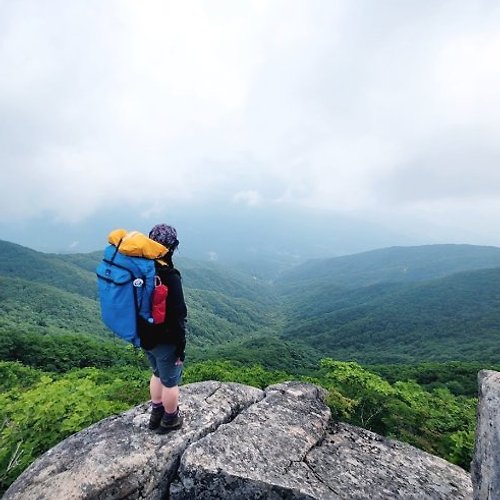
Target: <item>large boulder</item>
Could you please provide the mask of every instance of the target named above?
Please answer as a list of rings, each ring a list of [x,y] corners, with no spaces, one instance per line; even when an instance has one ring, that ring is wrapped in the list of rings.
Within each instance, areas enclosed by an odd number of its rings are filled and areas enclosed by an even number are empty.
[[[161,436],[148,430],[149,408],[145,403],[119,416],[108,418],[68,438],[44,454],[13,483],[4,496],[4,500],[40,500],[144,498],[162,498],[167,494],[170,482],[176,473],[180,457],[189,444],[214,431],[222,424],[230,421],[246,407],[264,398],[264,392],[251,387],[233,383],[203,382],[182,387],[181,397],[184,425],[181,430]]]
[[[338,423],[331,426],[321,445],[315,448],[305,457],[305,461],[315,476],[330,488],[334,494],[330,498],[349,499],[455,499],[471,499],[472,489],[470,476],[462,469],[434,456],[403,443],[385,438],[372,432],[346,424]]]
[[[250,407],[229,423],[189,447],[181,459],[177,480],[171,486],[171,499],[260,499],[391,499],[395,498],[414,499],[470,499],[472,495],[471,479],[464,470],[445,461],[406,444],[386,439],[376,434],[350,425],[330,422],[328,409],[321,400],[322,392],[307,384],[287,383],[267,388],[264,399]]]
[[[147,429],[148,405],[141,405],[119,416],[108,418],[69,438],[50,450],[25,471],[5,494],[4,500],[43,499],[121,499],[125,498],[220,499],[345,499],[368,498],[460,499],[472,497],[470,477],[464,470],[407,445],[385,439],[373,433],[345,424],[333,423],[324,400],[325,391],[311,384],[291,382],[270,386],[264,391],[238,384],[204,382],[181,387],[181,392],[185,423],[182,429],[160,437]]]
[[[214,499],[255,498],[292,498],[309,495],[309,498],[319,498],[329,493],[329,489],[313,475],[304,460],[305,456],[322,441],[330,418],[330,411],[322,400],[322,393],[316,386],[292,382],[269,387],[266,391],[266,397],[240,414],[228,425],[221,426],[218,431],[191,445],[182,458],[177,483],[171,486],[171,499],[206,498]]]
[[[478,374],[479,390],[479,396],[477,416],[477,427],[474,458],[471,465],[471,469],[474,488],[474,498],[479,500],[496,500],[500,498],[500,372],[484,370]]]

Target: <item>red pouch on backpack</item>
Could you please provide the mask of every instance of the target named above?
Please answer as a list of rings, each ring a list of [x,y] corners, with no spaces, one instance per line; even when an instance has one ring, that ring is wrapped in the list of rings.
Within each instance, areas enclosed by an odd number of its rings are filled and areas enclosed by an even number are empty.
[[[152,308],[151,315],[153,319],[154,324],[160,324],[165,322],[166,316],[166,301],[168,294],[168,287],[165,285],[163,285],[159,276],[155,276],[155,286],[152,297]]]

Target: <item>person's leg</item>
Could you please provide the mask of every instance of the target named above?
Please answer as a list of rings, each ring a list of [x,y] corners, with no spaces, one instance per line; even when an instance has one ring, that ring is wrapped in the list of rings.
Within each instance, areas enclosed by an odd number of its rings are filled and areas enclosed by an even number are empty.
[[[177,410],[179,399],[179,389],[178,385],[171,387],[167,387],[163,385],[160,378],[153,373],[150,380],[150,395],[152,403],[155,404],[162,402],[165,409],[168,413],[173,413]]]
[[[150,380],[150,395],[152,403],[159,403],[163,401],[163,390],[164,388],[159,377],[153,374]]]
[[[161,382],[158,368],[156,358],[153,353],[149,351],[145,351],[153,372],[151,377],[149,386],[151,401],[151,412],[148,426],[150,430],[157,429],[165,412],[162,401],[162,394],[163,386]]]
[[[177,385],[170,387],[164,385],[162,393],[162,399],[165,410],[158,428],[156,432],[163,434],[182,427],[183,421],[183,416],[180,414],[178,406],[179,400],[179,388]]]
[[[175,353],[175,345],[159,345],[157,359],[159,373],[162,386],[162,400],[165,411],[158,429],[158,433],[164,433],[182,427],[183,417],[178,413],[179,397],[179,385],[181,378],[183,369],[182,365],[176,365],[177,357]]]
[[[164,386],[160,383],[162,386],[161,396],[161,400],[165,409],[166,413],[172,414],[176,412],[178,407],[179,399],[179,388],[177,385],[172,387],[168,387]]]

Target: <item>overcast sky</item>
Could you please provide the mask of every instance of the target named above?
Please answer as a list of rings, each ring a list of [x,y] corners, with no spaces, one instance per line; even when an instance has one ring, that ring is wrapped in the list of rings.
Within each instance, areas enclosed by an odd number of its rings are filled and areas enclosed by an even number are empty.
[[[203,207],[213,203],[264,208],[291,207],[354,216],[395,229],[411,228],[423,239],[500,245],[500,1],[368,0],[141,1],[65,0],[0,0],[0,222],[17,224],[41,216],[53,222],[76,223],[118,206],[134,207],[146,216],[164,213],[167,206]]]

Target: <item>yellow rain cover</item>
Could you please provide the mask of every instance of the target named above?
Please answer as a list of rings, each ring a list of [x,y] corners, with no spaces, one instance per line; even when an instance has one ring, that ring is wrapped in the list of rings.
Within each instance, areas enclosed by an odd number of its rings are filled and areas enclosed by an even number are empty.
[[[164,256],[169,250],[163,245],[149,238],[143,234],[137,231],[127,231],[124,229],[117,229],[108,234],[108,242],[116,246],[121,242],[118,251],[125,255],[137,257],[142,257],[152,259],[156,259]]]

